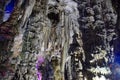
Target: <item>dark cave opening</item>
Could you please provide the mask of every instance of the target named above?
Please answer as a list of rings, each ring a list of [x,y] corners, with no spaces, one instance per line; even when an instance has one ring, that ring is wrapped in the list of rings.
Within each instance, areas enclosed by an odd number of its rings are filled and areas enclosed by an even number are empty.
[[[47,13],[49,14],[47,15],[53,25],[56,26],[60,20],[59,17],[59,13],[49,12],[51,13]]]

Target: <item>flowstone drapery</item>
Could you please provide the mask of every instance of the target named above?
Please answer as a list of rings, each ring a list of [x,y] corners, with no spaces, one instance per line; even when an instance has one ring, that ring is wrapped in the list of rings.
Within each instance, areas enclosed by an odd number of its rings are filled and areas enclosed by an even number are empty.
[[[44,1],[38,1],[40,0],[36,1],[36,2],[31,15],[27,23],[24,34],[23,39],[23,47],[22,52],[20,55],[21,60],[18,66],[17,72],[19,72],[17,75],[19,74],[20,78],[14,78],[17,79],[32,79],[32,78],[36,80],[38,74],[33,72],[37,72],[41,74],[43,80],[53,79],[58,80],[64,80],[64,72],[66,61],[67,56],[70,56],[76,54],[76,56],[73,60],[77,59],[79,60],[78,63],[81,61],[78,58],[77,55],[79,55],[81,57],[82,54],[84,57],[84,52],[82,48],[82,42],[80,39],[82,35],[79,29],[79,25],[77,21],[78,17],[79,17],[79,13],[77,9],[77,4],[73,1],[50,1],[52,0]],[[44,62],[42,63],[37,63],[38,64],[40,68],[35,68],[36,63],[35,62],[38,58],[39,61],[39,57],[36,56],[39,56],[45,58]],[[78,73],[77,72],[75,69],[74,71],[77,75],[79,72],[79,67],[83,66],[82,65],[77,67],[77,60],[76,63],[76,68],[78,68]],[[29,76],[33,76],[33,74],[37,76],[35,78]],[[75,50],[78,50],[79,48],[79,51],[74,53]],[[77,76],[74,78],[76,79],[79,77]],[[72,49],[73,46],[76,49]],[[70,76],[73,77],[74,75]],[[69,49],[69,48],[71,47],[71,49]],[[26,67],[29,66],[31,67]],[[46,72],[49,71],[51,72]],[[31,66],[30,64],[31,62]],[[24,67],[23,65],[24,63]]]

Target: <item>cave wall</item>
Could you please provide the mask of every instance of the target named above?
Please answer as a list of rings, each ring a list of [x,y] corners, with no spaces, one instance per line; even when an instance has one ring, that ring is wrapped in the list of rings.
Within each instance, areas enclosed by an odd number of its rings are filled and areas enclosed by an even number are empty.
[[[116,23],[118,24],[118,13],[114,5],[118,4],[112,4],[112,0],[105,0],[107,1],[101,0],[42,0],[21,0],[17,7],[16,6],[14,10],[10,18],[5,22],[1,24],[0,29],[2,30],[5,25],[5,27],[14,26],[11,30],[15,31],[12,36],[12,38],[8,39],[7,43],[3,45],[5,45],[5,49],[1,49],[1,52],[6,50],[6,46],[11,48],[7,49],[7,55],[11,53],[13,54],[9,56],[10,61],[9,66],[13,65],[13,71],[11,75],[3,76],[5,77],[0,79],[7,80],[62,80],[96,80],[100,79],[101,80],[106,80],[108,79],[117,80],[115,79],[110,66],[114,61],[114,53],[115,41],[118,37],[119,33],[117,28]],[[12,70],[9,67],[8,70]],[[1,75],[4,71],[1,71]],[[6,73],[10,73],[7,70]],[[10,45],[8,45],[8,41]],[[2,35],[3,34],[1,30]]]

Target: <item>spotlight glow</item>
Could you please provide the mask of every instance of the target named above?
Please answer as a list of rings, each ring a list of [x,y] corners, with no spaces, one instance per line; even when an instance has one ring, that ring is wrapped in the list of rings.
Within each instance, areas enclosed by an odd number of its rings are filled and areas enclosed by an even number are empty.
[[[6,5],[5,10],[4,16],[3,19],[4,22],[7,21],[10,16],[10,15],[13,10],[16,0],[10,0],[10,2]]]
[[[38,80],[42,80],[42,73],[39,71],[39,67],[43,64],[41,63],[44,63],[44,58],[42,57],[38,57],[37,63],[36,64],[37,72]]]

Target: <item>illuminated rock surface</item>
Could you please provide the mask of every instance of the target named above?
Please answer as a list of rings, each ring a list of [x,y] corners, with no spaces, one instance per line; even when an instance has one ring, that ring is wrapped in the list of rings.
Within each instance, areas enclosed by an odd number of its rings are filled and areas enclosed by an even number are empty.
[[[18,0],[15,4],[14,9],[11,14],[9,19],[4,22],[1,17],[3,17],[3,11],[0,15],[0,54],[0,74],[1,72],[0,79],[3,80],[119,80],[119,68],[120,67],[118,63],[114,63],[114,52],[118,53],[120,49],[117,45],[119,42],[119,14],[119,1],[115,0],[116,3],[110,0]],[[0,7],[4,11],[5,4]],[[115,64],[113,67],[113,63]]]

